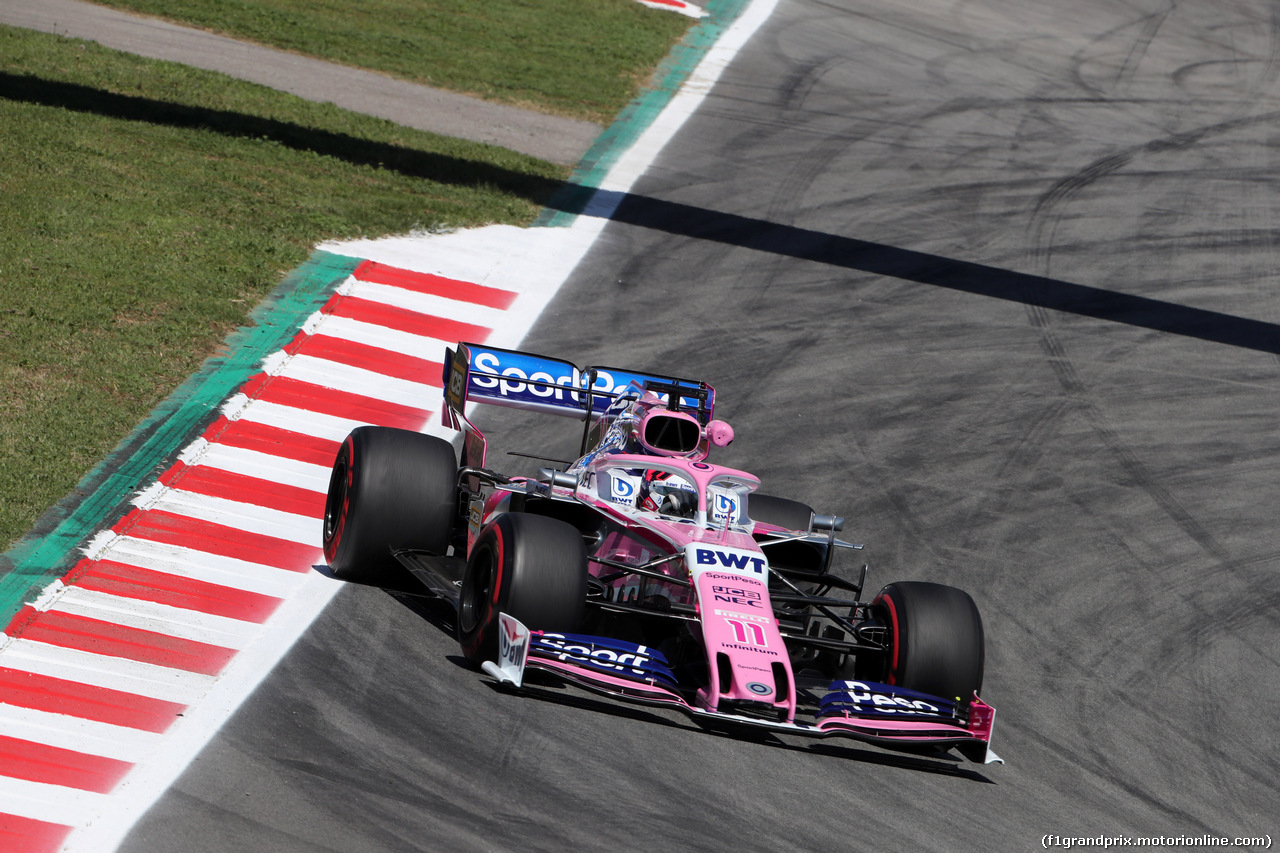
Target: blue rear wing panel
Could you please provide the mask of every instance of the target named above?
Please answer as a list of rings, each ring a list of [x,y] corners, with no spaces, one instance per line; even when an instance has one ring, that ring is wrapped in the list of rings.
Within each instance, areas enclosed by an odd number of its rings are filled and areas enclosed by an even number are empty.
[[[704,423],[712,417],[714,390],[700,382],[653,374],[603,367],[580,368],[567,361],[516,351],[470,343],[460,343],[457,350],[447,350],[445,362],[445,396],[449,409],[461,416],[467,401],[498,405],[571,417],[581,420],[603,413],[618,393],[634,383],[642,388],[649,387],[666,397],[673,391],[680,394],[680,408],[698,416]]]

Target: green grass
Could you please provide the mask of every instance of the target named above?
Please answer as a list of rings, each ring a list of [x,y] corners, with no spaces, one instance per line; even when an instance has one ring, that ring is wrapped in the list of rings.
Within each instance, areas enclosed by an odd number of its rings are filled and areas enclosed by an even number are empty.
[[[197,70],[120,54],[85,43],[0,26],[0,403],[0,546],[19,537],[220,346],[229,331],[245,323],[249,311],[322,240],[499,222],[528,224],[567,174],[561,167],[492,147],[433,136]]]
[[[354,66],[378,70],[419,83],[445,88],[507,103],[607,123],[635,96],[653,69],[691,25],[689,17],[647,8],[631,0],[302,0],[101,0],[102,5],[148,14]]]

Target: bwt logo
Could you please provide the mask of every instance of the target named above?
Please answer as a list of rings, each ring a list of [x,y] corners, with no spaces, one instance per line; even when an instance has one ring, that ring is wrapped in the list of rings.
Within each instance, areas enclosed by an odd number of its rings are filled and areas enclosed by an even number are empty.
[[[759,574],[763,574],[768,566],[767,561],[762,557],[753,556],[749,554],[731,553],[716,549],[702,548],[694,548],[695,560],[698,565],[719,566],[738,571],[750,571]]]
[[[611,495],[614,500],[623,502],[632,501],[635,496],[635,485],[628,479],[615,474],[610,476],[610,485]]]
[[[718,494],[714,496],[713,509],[713,517],[718,520],[728,519],[732,521],[737,520],[738,510],[737,512],[738,505],[736,500],[729,496],[722,494]]]

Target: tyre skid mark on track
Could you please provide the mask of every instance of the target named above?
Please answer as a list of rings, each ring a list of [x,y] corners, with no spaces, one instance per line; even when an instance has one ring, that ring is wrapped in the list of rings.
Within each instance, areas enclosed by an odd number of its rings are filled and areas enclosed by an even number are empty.
[[[329,469],[341,438],[355,425],[369,423],[421,430],[429,426],[440,390],[443,341],[464,338],[485,341],[519,293],[365,261],[291,341],[223,404],[221,415],[149,486],[133,497],[134,508],[91,540],[84,559],[11,620],[0,647],[0,847],[13,853],[45,853],[67,845],[75,829],[101,818],[128,775],[163,750],[164,739],[209,692],[240,651],[261,638],[268,623],[320,561],[321,520]]]

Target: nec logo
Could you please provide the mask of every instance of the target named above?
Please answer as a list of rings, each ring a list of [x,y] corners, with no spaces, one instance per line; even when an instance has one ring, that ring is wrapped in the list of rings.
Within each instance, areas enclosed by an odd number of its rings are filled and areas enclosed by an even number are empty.
[[[757,574],[764,574],[768,562],[762,557],[753,556],[746,553],[731,553],[715,549],[694,547],[695,563],[702,566],[718,566],[738,572],[753,572]]]

